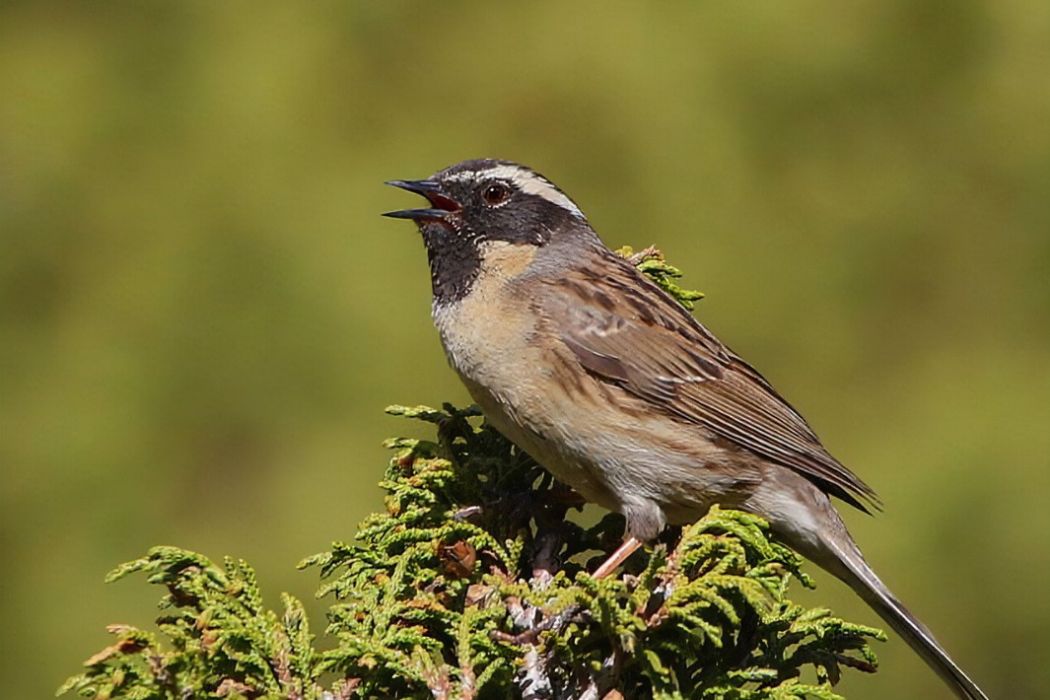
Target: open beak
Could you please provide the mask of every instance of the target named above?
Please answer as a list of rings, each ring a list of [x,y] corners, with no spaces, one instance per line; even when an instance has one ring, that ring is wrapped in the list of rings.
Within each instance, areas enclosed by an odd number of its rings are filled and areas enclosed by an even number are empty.
[[[438,182],[431,180],[393,180],[385,183],[426,197],[430,204],[430,208],[411,209],[401,210],[384,213],[383,216],[412,220],[417,222],[430,221],[444,222],[449,214],[459,211],[461,207],[459,203],[444,193],[442,186]]]

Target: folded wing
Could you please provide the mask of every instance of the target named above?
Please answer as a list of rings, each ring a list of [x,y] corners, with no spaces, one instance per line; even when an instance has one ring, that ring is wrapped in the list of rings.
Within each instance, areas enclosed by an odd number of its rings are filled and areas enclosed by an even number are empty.
[[[827,492],[868,513],[867,504],[879,508],[879,502],[873,490],[826,451],[808,424],[757,371],[731,352],[672,298],[618,257],[610,265],[579,267],[550,284],[555,288],[539,303],[562,307],[539,310],[558,319],[561,338],[587,372],[642,399],[674,419],[703,426],[723,438],[770,461],[795,470]],[[601,269],[605,274],[597,275],[592,270]]]

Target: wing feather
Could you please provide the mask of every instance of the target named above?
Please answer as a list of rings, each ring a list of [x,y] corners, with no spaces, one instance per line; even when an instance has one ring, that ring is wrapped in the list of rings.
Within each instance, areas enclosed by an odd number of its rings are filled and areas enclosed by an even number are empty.
[[[610,254],[599,267],[604,275],[594,274],[595,266],[578,267],[550,283],[554,289],[541,300],[546,317],[559,319],[557,332],[585,370],[606,382],[614,383],[677,420],[704,426],[717,435],[768,460],[797,471],[828,492],[868,513],[867,504],[880,507],[874,491],[826,451],[809,425],[756,370],[735,355],[673,299],[626,262]]]

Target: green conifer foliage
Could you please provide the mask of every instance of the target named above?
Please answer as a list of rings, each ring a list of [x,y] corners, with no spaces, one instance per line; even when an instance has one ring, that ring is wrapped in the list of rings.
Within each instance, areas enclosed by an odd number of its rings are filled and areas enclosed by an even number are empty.
[[[805,609],[786,598],[791,579],[810,587],[797,554],[769,539],[767,524],[754,515],[715,508],[691,527],[670,529],[653,548],[632,556],[621,576],[596,581],[588,574],[623,535],[624,519],[612,513],[591,524],[577,497],[481,420],[477,409],[441,408],[393,406],[388,412],[435,425],[434,440],[397,438],[386,443],[395,452],[381,485],[386,490],[385,509],[363,520],[353,541],[305,559],[299,567],[319,569],[323,583],[318,594],[332,601],[322,642],[316,645],[300,602],[285,594],[282,614],[264,608],[253,570],[243,561],[227,558],[221,568],[199,554],[161,546],[111,572],[109,582],[140,572],[166,588],[156,634],[120,624],[108,628],[117,640],[85,662],[85,669],[58,690],[98,699],[281,698],[300,700],[355,698],[714,698],[737,700],[840,697],[831,690],[844,667],[874,672],[877,661],[867,641],[885,638],[879,630],[838,620],[824,609]],[[649,249],[630,258],[686,306],[701,295],[676,286],[677,271]]]

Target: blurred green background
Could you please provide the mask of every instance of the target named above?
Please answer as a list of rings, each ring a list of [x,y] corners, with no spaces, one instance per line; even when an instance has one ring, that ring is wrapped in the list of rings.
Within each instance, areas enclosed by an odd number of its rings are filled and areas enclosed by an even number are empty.
[[[103,586],[105,571],[161,542],[250,560],[274,604],[281,589],[310,600],[316,575],[293,570],[297,560],[351,534],[358,519],[381,505],[382,437],[415,429],[381,412],[386,403],[466,401],[431,328],[425,255],[412,227],[377,215],[414,202],[381,181],[422,176],[465,157],[496,156],[528,162],[571,192],[610,246],[658,244],[707,296],[697,315],[760,369],[808,416],[831,450],[879,490],[888,507],[881,517],[847,516],[871,562],[994,698],[1049,697],[1050,537],[1050,4],[1043,2],[899,2],[837,4],[566,3],[3,3],[0,7],[0,542],[4,697],[45,697],[106,641],[106,622],[149,623],[159,591],[139,581]],[[936,679],[897,638],[879,648],[884,668],[873,678],[854,673],[839,687],[851,699],[948,697]],[[799,596],[864,622],[878,621],[846,588],[822,575],[818,592]]]

